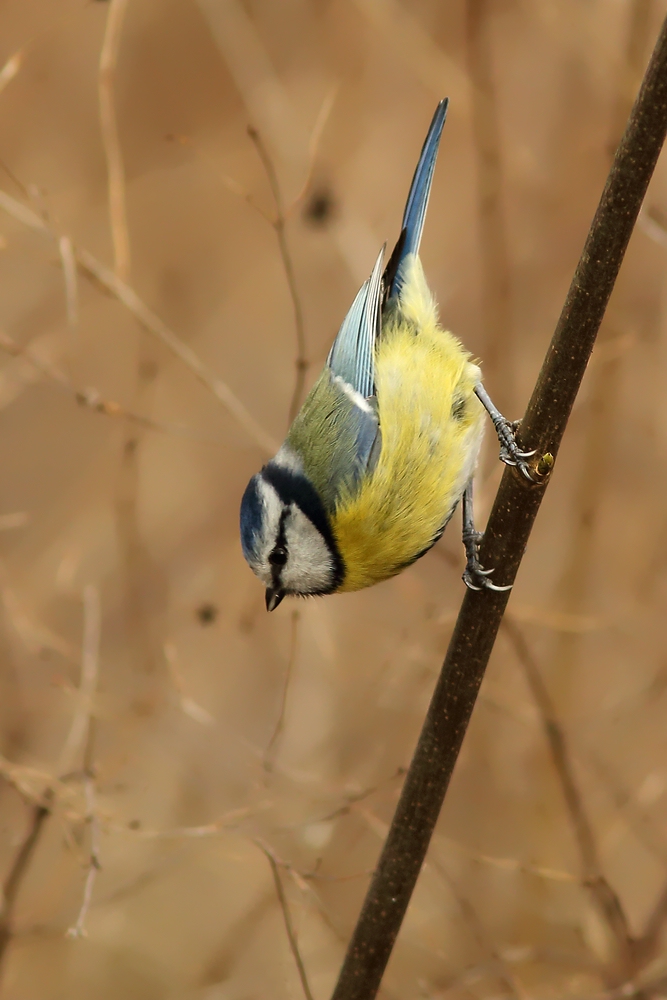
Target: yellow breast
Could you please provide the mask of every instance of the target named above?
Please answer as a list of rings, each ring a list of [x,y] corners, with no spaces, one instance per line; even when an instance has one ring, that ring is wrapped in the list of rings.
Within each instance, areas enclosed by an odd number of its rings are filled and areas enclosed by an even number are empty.
[[[347,570],[340,591],[356,591],[396,574],[429,547],[458,502],[476,464],[483,431],[484,410],[473,391],[481,373],[454,336],[439,327],[430,295],[427,303],[415,302],[414,317],[404,307],[400,322],[391,322],[384,328],[376,350],[376,387],[382,446],[376,467],[356,492],[341,496],[331,523]]]

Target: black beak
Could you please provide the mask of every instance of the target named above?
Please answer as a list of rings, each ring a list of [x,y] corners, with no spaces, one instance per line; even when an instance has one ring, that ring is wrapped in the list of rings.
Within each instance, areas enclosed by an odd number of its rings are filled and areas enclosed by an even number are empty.
[[[265,598],[267,611],[270,612],[276,609],[283,599],[285,595],[285,591],[279,588],[267,588]]]

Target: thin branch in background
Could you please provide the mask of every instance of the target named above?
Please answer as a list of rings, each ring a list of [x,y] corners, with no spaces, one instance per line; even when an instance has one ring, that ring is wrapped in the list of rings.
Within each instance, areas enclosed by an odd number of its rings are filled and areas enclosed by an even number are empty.
[[[21,346],[5,333],[0,330],[0,348],[13,357],[25,359],[37,370],[73,397],[78,404],[95,412],[115,418],[121,418],[158,432],[180,435],[199,440],[213,440],[209,437],[200,434],[183,425],[161,422],[130,411],[115,401],[103,398],[98,390],[94,387],[78,389],[72,384],[66,374],[54,364],[41,358],[29,346]]]
[[[79,751],[84,743],[84,790],[86,798],[86,811],[91,830],[91,860],[84,895],[84,902],[75,930],[82,930],[91,895],[94,876],[90,874],[99,867],[98,853],[99,827],[95,812],[94,789],[91,763],[93,731],[91,721],[92,700],[97,680],[100,625],[99,595],[96,588],[89,585],[84,590],[84,632],[82,648],[82,663],[78,705],[60,758],[61,771],[69,772]],[[46,820],[51,813],[55,784],[50,778],[40,796],[41,800],[34,805],[29,829],[3,886],[3,900],[0,909],[0,962],[11,938],[13,916],[20,889],[40,839]]]
[[[497,568],[497,584],[513,584],[520,564],[631,235],[667,132],[667,22],[666,18],[611,169],[544,362],[519,431],[519,444],[536,450],[531,465],[536,482],[532,485],[509,468],[504,473],[479,551],[482,564]],[[349,945],[331,1000],[372,1000],[376,995],[426,855],[509,597],[509,592],[466,592],[392,823]]]
[[[432,848],[437,850],[444,858],[448,857],[451,848],[464,855],[474,862],[505,871],[518,872],[549,881],[580,884],[581,878],[566,872],[523,863],[517,859],[496,857],[481,853],[438,833],[434,833],[432,841]],[[387,833],[388,827],[385,821],[379,819],[375,813],[367,807],[358,808],[354,810],[362,817],[369,827],[379,838],[384,839]]]
[[[32,815],[27,834],[16,856],[2,887],[2,901],[0,905],[0,964],[3,961],[7,947],[12,937],[12,923],[18,897],[25,876],[29,868],[46,820],[51,812],[51,806],[46,800],[43,804],[35,805],[32,810]]]
[[[529,875],[549,881],[572,883],[580,883],[580,878],[568,872],[525,863],[513,858],[491,856],[474,850],[448,837],[436,835],[433,837],[438,843],[455,849],[477,863],[487,865],[505,871],[511,871]]]
[[[637,961],[643,965],[655,958],[661,945],[664,931],[667,924],[667,883],[662,888],[653,907],[646,920],[643,931],[636,943]]]
[[[522,985],[516,978],[499,951],[489,938],[472,904],[458,888],[448,872],[443,861],[436,856],[436,852],[431,851],[425,865],[434,872],[455,898],[465,922],[471,931],[479,948],[492,958],[495,967],[494,972],[510,993],[517,1000],[524,1000],[526,992]],[[372,830],[383,840],[386,836],[389,828],[387,823],[366,807],[358,811]],[[434,846],[442,844],[445,839],[437,835],[434,839]]]
[[[621,136],[634,101],[636,92],[646,64],[646,57],[650,40],[652,0],[630,0],[629,4],[625,51],[621,64],[616,91],[610,132],[609,153],[610,159],[614,155],[615,147]]]
[[[293,262],[286,235],[286,219],[280,187],[275,167],[266,147],[257,129],[251,126],[248,129],[248,134],[255,146],[266,173],[275,205],[275,216],[271,223],[276,233],[281,258],[293,307],[297,347],[297,353],[295,361],[296,373],[295,384],[288,414],[288,422],[291,423],[297,413],[302,399],[306,375],[309,364],[306,353],[306,341],[302,306],[297,287]]]
[[[87,744],[93,707],[93,700],[97,684],[99,665],[99,647],[101,624],[101,613],[98,589],[92,585],[86,585],[83,594],[83,635],[80,684],[77,696],[77,703],[68,734],[60,756],[57,769],[58,773],[66,775],[73,771],[78,756]]]
[[[367,799],[379,791],[389,786],[405,775],[406,770],[403,766],[399,766],[394,773],[375,784],[371,786],[356,792],[350,792],[345,797],[344,803],[338,806],[334,809],[318,819],[316,822],[326,822],[347,814],[360,803]]]
[[[101,133],[107,165],[109,214],[114,256],[114,269],[116,276],[127,283],[130,275],[130,247],[126,211],[124,166],[119,137],[114,88],[120,39],[124,17],[128,6],[128,0],[110,0],[104,37],[100,55],[98,82]]]
[[[24,55],[22,50],[17,50],[5,63],[0,71],[0,94],[4,90],[7,85],[15,78],[22,66]]]
[[[285,716],[288,692],[296,657],[298,633],[299,611],[293,611],[291,617],[290,641],[287,664],[283,683],[280,707],[277,720],[271,737],[267,745],[264,755],[263,765],[266,772],[272,772],[274,764],[274,753],[277,742],[284,728]]]
[[[311,133],[308,146],[308,165],[303,183],[299,191],[285,211],[285,218],[289,219],[294,211],[304,198],[311,184],[319,146],[323,132],[335,102],[339,87],[336,83],[325,96]]]
[[[437,44],[419,16],[419,9],[413,5],[395,0],[353,0],[353,4],[368,23],[373,37],[378,38],[382,47],[391,51],[395,65],[405,67],[397,73],[406,71],[416,78],[428,92],[435,94],[439,100],[442,96],[444,82],[453,107],[465,103],[469,87],[458,57],[447,53]]]
[[[482,354],[485,371],[492,381],[494,398],[498,397],[498,405],[503,412],[509,412],[514,404],[513,377],[513,328],[511,308],[511,268],[503,201],[503,172],[497,90],[494,78],[494,64],[490,33],[490,0],[466,0],[467,59],[471,88],[472,123],[476,155],[479,232],[479,250],[481,258],[482,323],[485,336]]]
[[[18,511],[20,512],[9,513],[0,515],[0,531],[12,530],[27,525],[30,521],[30,514],[25,511]]]
[[[80,703],[73,719],[69,734],[60,760],[61,768],[67,773],[71,768],[82,746],[83,748],[82,770],[87,824],[89,829],[90,849],[82,903],[76,922],[66,933],[71,937],[85,936],[85,922],[91,901],[95,879],[100,867],[99,856],[100,826],[97,814],[94,766],[94,756],[96,721],[93,712],[93,699],[98,682],[101,626],[101,608],[98,587],[88,583],[83,592],[84,621],[80,693]]]
[[[157,830],[105,820],[103,829],[118,833],[130,835],[134,838],[145,840],[155,840],[200,839],[216,837],[230,830],[236,831],[242,822],[250,816],[273,804],[269,802],[265,802],[252,807],[246,806],[231,810],[223,815],[213,822],[205,825],[188,827],[179,827],[163,830]]]
[[[291,952],[293,956],[306,1000],[314,1000],[309,984],[304,964],[300,952],[286,897],[280,876],[279,865],[272,852],[268,847],[256,839],[256,844],[265,855],[270,866],[278,901],[282,914]]]
[[[65,783],[51,774],[33,767],[27,767],[23,764],[15,764],[0,754],[0,775],[4,781],[18,792],[20,796],[32,805],[41,806],[46,805],[53,799],[60,802],[71,803],[76,797],[76,792]]]
[[[574,770],[566,738],[547,688],[522,632],[516,624],[506,617],[501,627],[510,640],[538,709],[556,773],[560,784],[581,859],[583,884],[588,889],[615,941],[621,977],[628,980],[633,974],[633,950],[628,921],[620,899],[603,874],[597,843],[574,774]]]
[[[117,298],[134,316],[145,329],[169,348],[213,393],[244,429],[252,440],[264,451],[273,454],[277,449],[277,443],[263,429],[222,379],[211,373],[188,344],[184,343],[159,317],[150,310],[131,287],[123,282],[86,250],[76,249],[77,263],[85,273],[93,277]]]
[[[178,698],[179,706],[185,715],[202,725],[210,726],[215,722],[215,718],[197,702],[187,694],[180,668],[177,648],[173,642],[163,642],[163,649],[164,655],[172,682]]]
[[[495,977],[506,989],[509,994],[519,1000],[527,1000],[528,995],[525,988],[503,956],[501,952],[490,939],[477,912],[468,898],[459,888],[444,866],[436,859],[431,857],[429,863],[438,874],[456,900],[461,914],[480,950],[490,956],[495,967]]]
[[[190,346],[184,343],[141,299],[134,290],[86,250],[72,246],[78,267],[87,277],[91,278],[122,303],[145,330],[158,339],[176,355],[216,397],[243,428],[260,449],[268,454],[274,454],[279,444],[264,431],[247,409],[229,388],[224,381],[209,371]],[[23,224],[52,240],[57,240],[57,235],[38,214],[0,189],[0,208]]]
[[[86,936],[85,923],[92,900],[94,886],[97,875],[101,867],[99,850],[100,840],[100,822],[96,812],[96,798],[95,779],[92,770],[87,768],[84,773],[84,790],[86,805],[86,821],[89,829],[90,847],[82,903],[75,924],[68,928],[67,937],[78,938]],[[89,742],[92,746],[93,740],[94,724],[91,721]]]
[[[65,288],[67,319],[70,329],[75,330],[78,325],[79,314],[78,303],[77,268],[71,240],[68,236],[61,236],[58,241],[58,248],[63,269]]]
[[[600,782],[612,799],[619,814],[623,816],[628,827],[635,837],[654,858],[664,866],[667,866],[667,845],[661,825],[656,830],[638,801],[638,789],[629,790],[620,785],[617,775],[613,773],[611,767],[594,753],[588,750],[587,757]]]
[[[22,598],[17,595],[11,583],[4,563],[0,560],[0,602],[4,608],[8,620],[25,647],[30,653],[38,655],[47,650],[54,651],[70,662],[78,662],[76,650],[67,640],[41,622],[35,619],[30,609],[25,606]]]

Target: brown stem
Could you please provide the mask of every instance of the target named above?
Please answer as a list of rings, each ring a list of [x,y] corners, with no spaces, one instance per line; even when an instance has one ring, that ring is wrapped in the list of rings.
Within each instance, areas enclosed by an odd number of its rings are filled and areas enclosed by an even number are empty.
[[[479,554],[483,565],[498,567],[498,584],[511,584],[515,579],[560,443],[648,185],[667,132],[667,23],[666,19],[615,158],[562,311],[520,430],[521,443],[538,450],[532,462],[539,483],[532,486],[512,469],[504,473]],[[332,1000],[371,1000],[376,994],[426,854],[509,596],[507,592],[466,592],[451,641],[385,845],[349,945]]]

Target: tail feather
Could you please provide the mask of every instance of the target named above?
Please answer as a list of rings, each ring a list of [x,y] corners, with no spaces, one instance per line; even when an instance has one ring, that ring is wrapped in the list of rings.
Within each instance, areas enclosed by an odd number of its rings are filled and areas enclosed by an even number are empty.
[[[388,291],[388,299],[400,294],[401,284],[401,266],[408,255],[418,254],[426,215],[440,139],[448,108],[448,99],[444,99],[438,104],[422,149],[412,182],[404,213],[401,236],[387,266],[385,274],[385,287]]]

